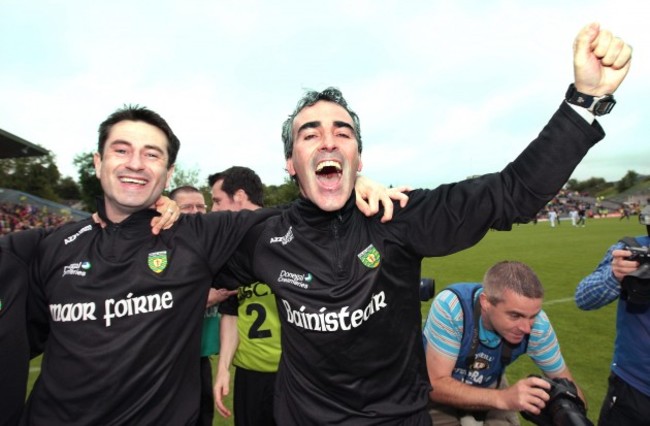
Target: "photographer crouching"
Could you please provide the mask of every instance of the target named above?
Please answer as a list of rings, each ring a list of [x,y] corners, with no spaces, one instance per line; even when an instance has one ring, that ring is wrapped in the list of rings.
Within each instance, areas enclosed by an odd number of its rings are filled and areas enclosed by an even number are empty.
[[[543,289],[541,282],[531,268],[521,262],[503,261],[491,267],[486,273],[482,283],[456,283],[441,291],[434,299],[424,328],[426,359],[429,378],[433,388],[430,394],[430,413],[434,426],[457,425],[519,425],[518,412],[526,412],[539,424],[556,416],[549,410],[573,410],[584,423],[567,423],[571,425],[591,425],[585,416],[585,400],[580,390],[573,387],[573,404],[555,404],[554,401],[566,400],[555,395],[559,384],[569,383],[573,386],[573,379],[561,353],[556,335],[547,316],[542,309]],[[520,356],[527,354],[540,369],[545,377],[526,377],[509,387],[504,374],[507,366]],[[567,382],[554,382],[560,378]]]
[[[646,226],[647,234],[633,238],[625,238],[610,247],[605,256],[595,270],[581,281],[576,289],[575,300],[579,308],[585,310],[593,310],[618,300],[614,352],[607,392],[603,402],[598,421],[598,426],[645,426],[650,424],[650,363],[647,358],[650,351],[650,251],[650,206],[646,206],[639,215],[639,222]]]

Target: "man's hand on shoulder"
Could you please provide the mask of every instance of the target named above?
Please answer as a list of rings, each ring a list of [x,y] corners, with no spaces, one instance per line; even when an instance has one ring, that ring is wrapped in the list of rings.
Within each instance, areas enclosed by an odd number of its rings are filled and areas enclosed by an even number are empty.
[[[233,290],[229,290],[224,288],[214,289],[216,288],[210,288],[208,295],[207,301],[206,308],[208,308],[216,304],[224,301],[230,297],[238,293],[237,289]]]
[[[152,232],[154,235],[158,235],[163,230],[170,229],[180,216],[180,210],[176,202],[165,196],[161,196],[153,206],[160,215],[153,218],[151,222]]]
[[[390,221],[393,215],[393,201],[399,201],[402,208],[408,203],[408,196],[405,192],[411,191],[411,187],[403,186],[393,188],[389,188],[358,174],[355,184],[356,204],[358,209],[368,217],[378,214],[380,202],[384,210],[381,222],[384,223]]]

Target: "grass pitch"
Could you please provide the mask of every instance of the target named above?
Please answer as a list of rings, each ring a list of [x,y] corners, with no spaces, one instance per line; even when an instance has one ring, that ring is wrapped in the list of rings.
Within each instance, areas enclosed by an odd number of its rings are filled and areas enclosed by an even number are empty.
[[[615,303],[595,311],[588,312],[580,311],[573,301],[574,291],[580,280],[594,270],[610,245],[624,236],[635,236],[643,234],[647,231],[633,217],[629,221],[616,218],[590,219],[585,227],[573,227],[567,219],[562,220],[561,225],[551,228],[548,222],[515,226],[511,232],[489,232],[481,242],[472,248],[447,257],[425,259],[422,266],[422,276],[435,278],[437,292],[454,282],[480,282],[485,271],[496,262],[503,260],[517,260],[529,264],[539,276],[545,288],[545,301],[543,308],[549,316],[558,336],[565,359],[575,379],[587,397],[589,406],[589,418],[595,423],[606,390],[615,332]],[[527,357],[523,356],[507,369],[510,384],[539,371]],[[30,389],[40,370],[40,357],[32,361],[29,382]],[[234,424],[232,419],[224,420],[217,413],[213,425],[218,426]],[[425,320],[430,306],[430,302],[422,304],[422,315]],[[228,405],[232,408],[232,401],[228,397]],[[216,357],[212,365],[216,368]]]

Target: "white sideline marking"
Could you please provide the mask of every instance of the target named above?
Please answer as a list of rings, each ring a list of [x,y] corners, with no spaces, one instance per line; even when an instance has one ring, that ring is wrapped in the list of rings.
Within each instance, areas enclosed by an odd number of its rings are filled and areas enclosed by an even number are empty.
[[[570,302],[568,301],[572,301],[575,299],[572,297],[567,297],[569,298],[564,298],[547,301],[543,302],[543,305],[551,305],[561,303]]]

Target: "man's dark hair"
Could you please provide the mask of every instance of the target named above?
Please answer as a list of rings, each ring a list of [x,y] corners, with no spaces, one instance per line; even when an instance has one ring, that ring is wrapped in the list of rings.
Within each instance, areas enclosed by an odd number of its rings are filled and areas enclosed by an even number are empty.
[[[98,131],[99,135],[98,146],[98,154],[103,158],[103,151],[110,132],[112,128],[112,126],[122,121],[139,121],[144,122],[158,128],[166,135],[168,144],[168,168],[175,164],[178,152],[180,148],[180,142],[166,121],[157,113],[147,108],[136,105],[125,105],[117,110],[108,117],[105,121],[100,124]]]
[[[193,186],[187,185],[183,186],[181,186],[176,188],[170,192],[168,196],[170,199],[175,201],[176,197],[178,193],[186,192],[191,193],[195,192],[200,194],[203,195],[200,190]]]
[[[339,89],[333,87],[329,87],[320,92],[314,91],[308,91],[299,101],[295,109],[284,122],[282,128],[282,138],[284,146],[285,159],[291,159],[293,147],[293,122],[295,118],[304,108],[309,107],[322,100],[335,103],[345,109],[350,115],[353,121],[355,137],[357,141],[359,154],[362,150],[362,143],[360,129],[360,121],[358,115],[348,107],[347,102]]]
[[[222,186],[222,190],[227,194],[230,199],[233,199],[235,192],[240,189],[244,191],[252,203],[260,207],[264,206],[263,198],[264,194],[264,190],[262,182],[259,176],[250,168],[239,166],[233,166],[221,172],[213,174],[208,177],[208,182],[211,189],[217,181],[223,180]]]

